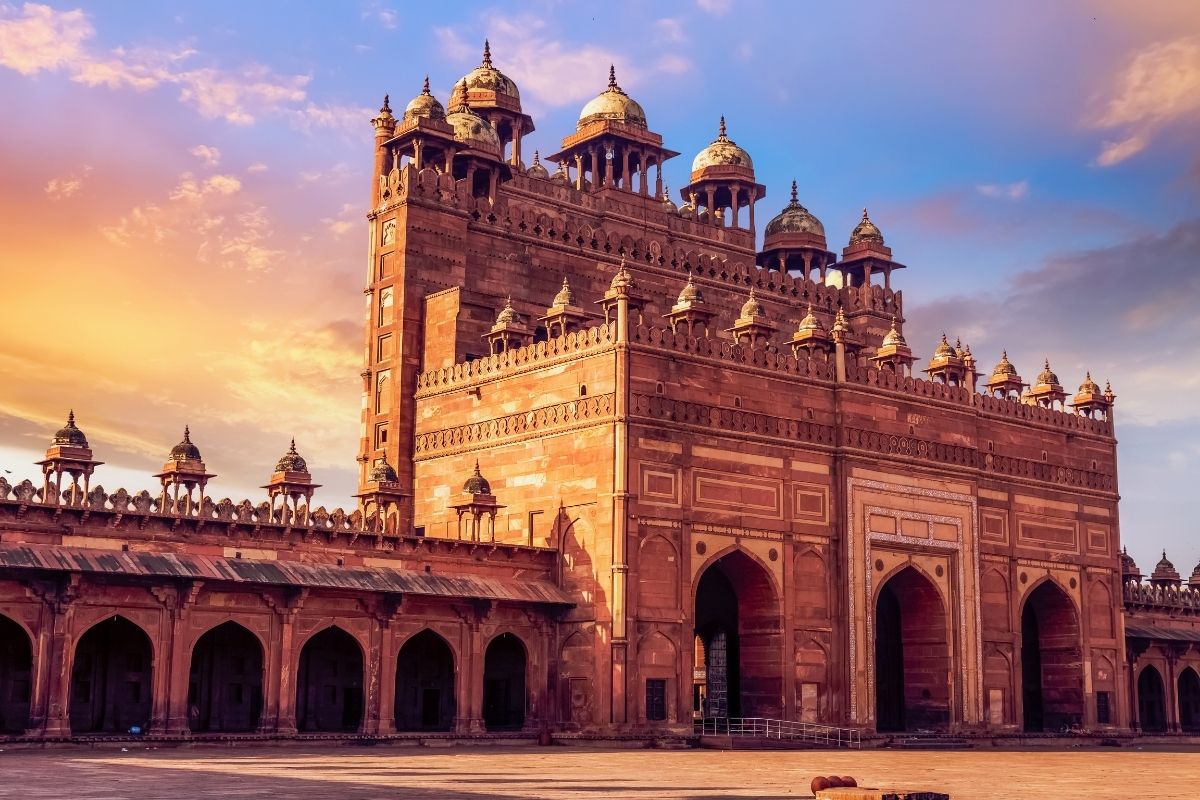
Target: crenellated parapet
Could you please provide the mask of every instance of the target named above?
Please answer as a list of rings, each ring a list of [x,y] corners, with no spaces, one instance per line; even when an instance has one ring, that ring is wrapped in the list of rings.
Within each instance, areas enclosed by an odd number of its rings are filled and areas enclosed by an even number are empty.
[[[1186,586],[1164,586],[1130,580],[1124,584],[1123,593],[1125,604],[1149,610],[1180,610],[1200,612],[1200,590]]]

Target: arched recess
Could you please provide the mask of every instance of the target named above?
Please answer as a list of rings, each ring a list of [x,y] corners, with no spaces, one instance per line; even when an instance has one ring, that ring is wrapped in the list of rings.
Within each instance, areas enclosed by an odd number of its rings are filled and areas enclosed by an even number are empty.
[[[1113,614],[1114,610],[1109,589],[1103,581],[1097,580],[1091,583],[1088,594],[1088,605],[1089,631],[1091,636],[1099,638],[1112,638],[1114,634]]]
[[[895,572],[882,583],[876,597],[874,626],[876,729],[880,731],[945,730],[949,725],[952,678],[952,665],[947,612],[940,593],[933,582],[917,568],[908,565]]]
[[[144,630],[124,617],[113,616],[91,627],[78,641],[73,659],[70,704],[71,733],[126,733],[136,726],[143,731],[148,729],[152,707],[153,647],[149,637]]]
[[[1024,728],[1028,731],[1058,731],[1083,724],[1083,671],[1079,641],[1080,629],[1077,609],[1071,599],[1059,585],[1047,577],[1030,591],[1023,604],[1021,620],[1021,673]]]
[[[484,669],[483,715],[486,729],[490,731],[521,729],[525,722],[527,653],[524,643],[513,633],[505,632],[492,639],[485,652]]]
[[[797,620],[826,620],[828,616],[828,575],[825,561],[815,550],[809,548],[795,556],[794,611]]]
[[[562,721],[582,725],[591,722],[593,705],[592,690],[592,675],[594,668],[594,653],[591,641],[582,631],[575,631],[564,640],[560,648],[559,667],[561,678],[560,684],[562,695],[560,703]]]
[[[705,653],[705,683],[699,690],[705,697],[704,717],[758,717],[781,718],[784,671],[782,660],[782,625],[777,591],[770,572],[749,554],[739,549],[732,549],[715,557],[702,572],[695,586],[694,613],[695,633],[703,640]]]
[[[1200,677],[1194,668],[1189,666],[1182,670],[1178,679],[1178,687],[1179,717],[1180,727],[1183,731],[1194,733],[1200,732]]]
[[[828,716],[828,655],[825,647],[815,639],[809,638],[795,651],[795,688],[800,720],[807,722],[819,722]]]
[[[1149,732],[1165,732],[1167,727],[1165,690],[1161,673],[1153,665],[1147,665],[1139,673],[1137,683],[1138,709],[1138,718],[1140,729]]]
[[[1009,633],[1011,629],[1008,581],[998,569],[989,566],[981,575],[980,586],[980,599],[982,624],[987,632]]]
[[[348,732],[358,730],[362,721],[364,702],[364,661],[362,648],[356,639],[340,627],[330,626],[310,637],[301,650],[297,674],[296,718],[298,730],[309,732]]]
[[[1007,653],[992,645],[986,651],[984,662],[985,708],[986,721],[989,725],[998,726],[1007,723],[1011,718],[1011,689],[1012,685],[1011,664]]]
[[[6,616],[0,615],[0,734],[22,734],[28,725],[31,697],[32,675],[32,644],[29,636],[21,625]]]
[[[596,596],[603,593],[593,571],[592,547],[594,543],[593,528],[582,518],[570,519],[565,510],[560,510],[554,523],[556,532],[555,541],[562,555],[560,568],[563,587],[577,604],[571,613],[577,618],[590,617],[593,605],[604,598]]]
[[[640,709],[640,719],[651,722],[675,722],[679,715],[675,699],[678,695],[678,652],[673,642],[660,631],[655,631],[641,638],[637,646],[638,665],[643,684],[639,705]]]
[[[674,546],[662,536],[654,535],[643,540],[639,548],[638,569],[638,607],[648,609],[678,610],[679,606],[679,560]]]
[[[396,731],[448,731],[453,728],[456,712],[455,673],[455,659],[452,649],[445,639],[430,629],[426,629],[406,639],[397,656],[394,715]]]
[[[263,707],[263,682],[264,658],[262,643],[252,632],[236,622],[228,621],[205,632],[197,641],[193,648],[189,674],[188,709],[189,727],[194,732],[242,732],[255,730],[259,725]]]

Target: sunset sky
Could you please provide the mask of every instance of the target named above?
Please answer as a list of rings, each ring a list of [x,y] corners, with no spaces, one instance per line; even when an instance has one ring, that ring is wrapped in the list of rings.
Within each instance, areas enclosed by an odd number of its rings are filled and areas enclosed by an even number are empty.
[[[839,250],[866,204],[901,262],[910,344],[926,358],[943,330],[966,341],[989,372],[1003,347],[1028,381],[1046,356],[1072,392],[1088,370],[1116,390],[1123,539],[1145,573],[1164,547],[1185,578],[1200,559],[1200,523],[1192,501],[1200,467],[1200,2],[1185,0],[773,4],[700,0],[694,3],[446,4],[269,2],[0,4],[0,473],[11,482],[37,474],[33,465],[72,406],[104,466],[96,479],[107,488],[145,489],[187,423],[216,479],[214,495],[254,498],[292,436],[314,472],[324,505],[349,505],[355,477],[372,117],[386,91],[401,109],[427,74],[444,104],[455,80],[479,62],[483,38],[490,37],[495,65],[515,80],[537,125],[524,150],[555,151],[585,102],[605,87],[609,62],[668,146],[685,154],[665,167],[670,186],[684,185],[692,155],[713,139],[720,114],[769,189],[757,217],[766,221],[785,203],[792,178]]]

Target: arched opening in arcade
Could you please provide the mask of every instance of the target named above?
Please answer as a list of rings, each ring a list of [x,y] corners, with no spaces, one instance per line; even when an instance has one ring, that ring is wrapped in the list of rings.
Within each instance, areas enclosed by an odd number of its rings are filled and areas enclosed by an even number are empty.
[[[1149,732],[1163,732],[1167,730],[1166,713],[1166,702],[1164,684],[1161,674],[1154,666],[1145,666],[1139,674],[1137,682],[1138,710],[1138,719],[1141,730]]]
[[[308,732],[352,732],[358,730],[362,720],[364,704],[364,669],[363,652],[358,642],[346,631],[335,626],[324,629],[310,638],[301,651],[297,676],[296,718],[298,730]]]
[[[1200,675],[1191,667],[1187,667],[1179,675],[1177,688],[1179,708],[1179,718],[1180,728],[1185,732],[1195,733],[1200,731]]]
[[[703,646],[704,683],[694,687],[694,697],[702,698],[703,716],[719,718],[754,717],[781,718],[783,678],[781,626],[778,598],[768,571],[744,551],[734,550],[715,561],[705,569],[696,586],[694,629]]]
[[[21,626],[7,617],[0,615],[0,734],[22,734],[28,725],[31,696],[32,674],[32,645],[29,637]]]
[[[452,729],[456,712],[454,656],[448,643],[432,630],[426,629],[409,638],[400,649],[397,660],[394,715],[396,731],[448,731]]]
[[[257,637],[241,625],[228,621],[206,632],[196,643],[193,649],[189,673],[188,706],[189,727],[194,732],[245,732],[258,729],[263,706],[263,649]]]
[[[1060,731],[1081,725],[1083,718],[1082,671],[1078,616],[1073,602],[1059,586],[1047,579],[1031,591],[1024,604],[1021,623],[1021,667],[1024,728],[1028,731]]]
[[[150,638],[140,627],[120,616],[115,616],[93,626],[80,639],[76,647],[73,663],[70,702],[70,723],[72,733],[127,733],[136,727],[144,733],[149,727],[152,709],[152,686],[153,650]]]
[[[526,698],[526,670],[527,658],[525,648],[520,639],[511,633],[503,633],[490,642],[485,652],[484,666],[483,719],[486,730],[520,730],[525,722]]]
[[[876,714],[876,730],[891,732],[947,729],[950,721],[950,702],[952,682],[950,640],[946,609],[938,589],[924,574],[910,566],[899,570],[880,587],[875,604],[874,635]]]

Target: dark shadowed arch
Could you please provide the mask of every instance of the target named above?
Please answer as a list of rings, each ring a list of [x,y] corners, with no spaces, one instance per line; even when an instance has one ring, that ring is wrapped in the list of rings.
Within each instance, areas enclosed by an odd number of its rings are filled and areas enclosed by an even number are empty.
[[[1164,683],[1161,674],[1154,666],[1148,665],[1143,668],[1138,677],[1137,685],[1139,725],[1143,731],[1154,732],[1166,732],[1166,703]]]
[[[483,713],[485,726],[489,731],[500,730],[519,730],[525,724],[526,696],[526,672],[527,658],[525,646],[517,636],[511,633],[503,633],[493,639],[485,650],[484,671]]]
[[[144,630],[124,617],[114,616],[93,626],[80,639],[76,647],[73,663],[70,705],[70,721],[72,733],[125,733],[135,726],[144,731],[148,728],[152,709],[153,647],[150,639]]]
[[[1191,667],[1187,667],[1179,674],[1178,683],[1179,715],[1180,726],[1183,731],[1192,733],[1200,732],[1200,675]]]
[[[1026,731],[1057,731],[1082,724],[1083,714],[1082,666],[1079,639],[1078,615],[1074,604],[1066,593],[1053,580],[1047,579],[1031,590],[1024,603],[1021,621],[1021,668],[1024,726]]]
[[[952,665],[946,609],[939,591],[928,577],[912,566],[906,566],[887,579],[880,588],[876,601],[874,627],[876,726],[878,731],[945,730],[950,722],[951,670]]]
[[[258,638],[248,629],[233,621],[227,621],[205,632],[197,641],[193,648],[189,674],[188,705],[189,727],[194,732],[244,732],[257,730],[263,707],[263,681],[264,665],[263,648]]]
[[[395,703],[394,708],[395,726],[398,731],[448,731],[453,728],[456,711],[455,686],[455,662],[452,650],[444,638],[431,630],[425,629],[406,640],[397,656]]]
[[[363,651],[357,640],[343,629],[333,626],[321,631],[310,638],[301,651],[297,676],[296,720],[298,729],[302,731],[345,732],[356,731],[361,724],[364,704],[364,686]]]
[[[0,734],[22,734],[28,725],[31,696],[32,674],[32,643],[24,628],[10,618],[0,615]]]

